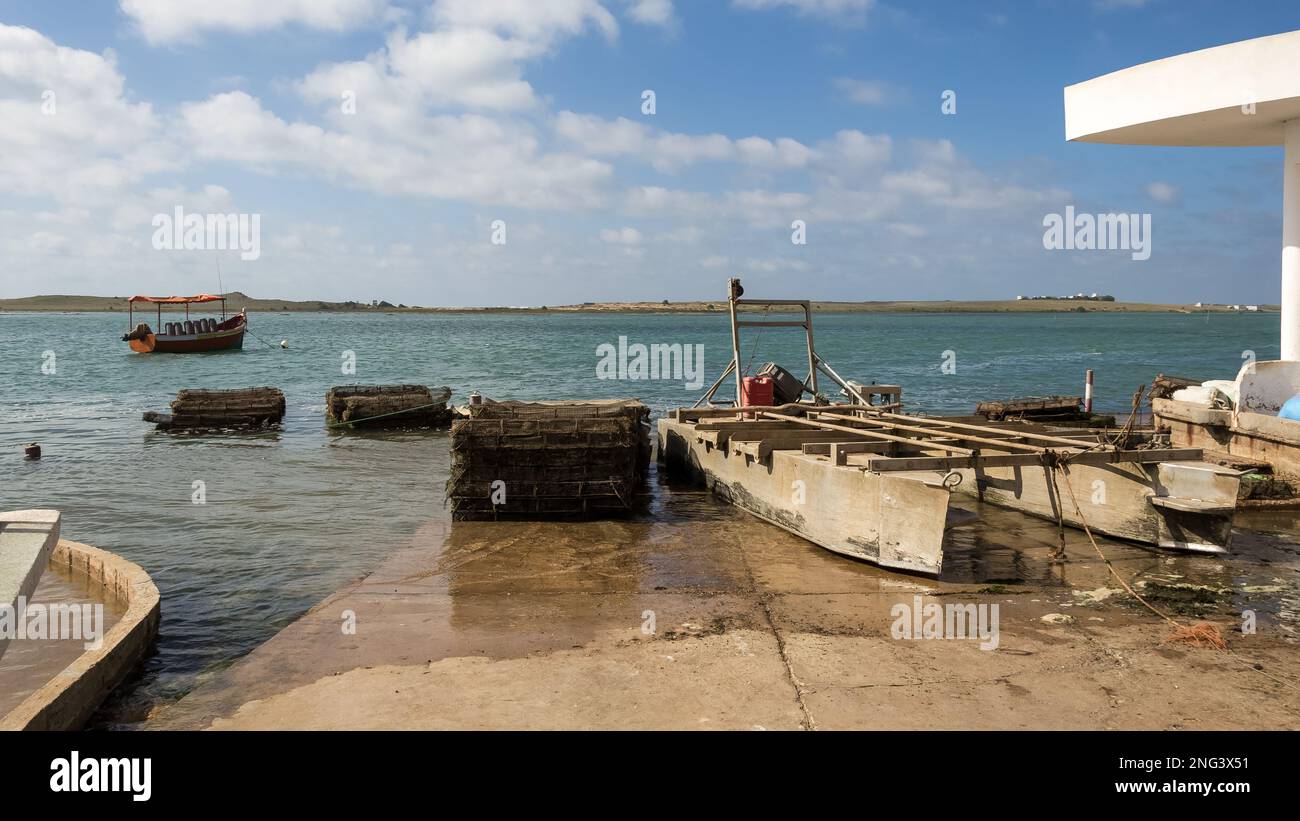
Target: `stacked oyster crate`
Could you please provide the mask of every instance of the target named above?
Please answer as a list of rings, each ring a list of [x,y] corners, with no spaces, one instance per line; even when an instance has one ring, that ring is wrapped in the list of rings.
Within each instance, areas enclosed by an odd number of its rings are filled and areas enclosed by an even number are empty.
[[[200,430],[236,428],[264,428],[279,426],[285,414],[285,399],[281,390],[271,387],[218,390],[194,389],[181,390],[170,406],[170,413],[144,412],[143,419],[158,425],[161,429]]]
[[[649,409],[637,400],[616,400],[604,402],[502,402],[468,406],[469,417],[453,421],[451,431],[452,466],[446,490],[454,520],[593,518],[623,515],[635,509],[650,458]]]
[[[333,387],[326,395],[326,406],[329,420],[336,425],[394,427],[445,427],[451,422],[452,411],[447,405],[452,391],[446,387],[430,388],[424,385],[357,385]]]

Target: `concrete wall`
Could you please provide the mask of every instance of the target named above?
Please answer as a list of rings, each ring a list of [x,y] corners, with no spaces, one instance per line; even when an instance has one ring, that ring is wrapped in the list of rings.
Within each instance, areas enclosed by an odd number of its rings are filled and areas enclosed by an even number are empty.
[[[157,635],[160,615],[160,595],[148,574],[137,565],[109,552],[79,543],[64,540],[59,542],[49,560],[51,566],[61,566],[102,586],[104,597],[115,597],[126,605],[126,610],[119,621],[108,630],[100,649],[86,651],[75,661],[0,720],[0,730],[73,730],[81,728],[110,692],[127,677],[150,652]]]

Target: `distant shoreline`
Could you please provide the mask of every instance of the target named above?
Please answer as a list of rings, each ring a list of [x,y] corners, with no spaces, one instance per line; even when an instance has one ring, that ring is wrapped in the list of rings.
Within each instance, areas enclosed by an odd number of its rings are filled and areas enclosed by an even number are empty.
[[[608,302],[528,307],[423,307],[381,302],[378,306],[356,302],[302,301],[255,298],[236,292],[227,295],[227,312],[237,312],[241,309],[263,313],[298,312],[364,314],[423,313],[443,314],[464,313],[717,313],[726,311],[727,301]],[[1225,305],[1196,305],[1077,300],[917,300],[856,302],[838,301],[813,301],[812,308],[819,313],[1253,313]],[[127,313],[127,298],[63,295],[0,299],[0,312],[71,313],[90,312]],[[157,312],[157,305],[136,303],[135,312],[146,316]],[[193,312],[203,314],[213,313],[216,303],[191,306]],[[1278,313],[1277,305],[1258,305],[1258,313]],[[162,306],[165,313],[184,312],[184,306]],[[745,306],[746,311],[763,310],[752,306]]]

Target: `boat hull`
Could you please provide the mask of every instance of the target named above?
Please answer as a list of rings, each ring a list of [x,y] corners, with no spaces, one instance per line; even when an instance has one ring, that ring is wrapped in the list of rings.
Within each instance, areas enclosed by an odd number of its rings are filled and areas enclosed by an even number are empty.
[[[141,338],[128,340],[131,350],[140,353],[199,353],[241,349],[247,324],[241,320],[236,327],[203,334],[175,335],[159,335],[151,333]]]
[[[697,434],[693,423],[660,418],[658,425],[660,458],[667,467],[690,472],[721,497],[752,514],[831,551],[885,567],[938,576],[942,568],[944,531],[948,523],[950,493],[937,476],[885,475],[828,462],[825,457],[806,455],[798,450],[775,449],[753,455],[743,453],[736,438],[717,443]]]
[[[1208,463],[1195,461],[1146,464],[1075,465],[1056,472],[1055,485],[1047,467],[999,467],[957,470],[962,480],[954,490],[990,504],[1052,521],[1060,519],[1071,528],[1087,527],[1096,534],[1168,549],[1208,553],[1228,552],[1239,481],[1237,473]],[[998,451],[987,449],[982,452],[991,455]]]

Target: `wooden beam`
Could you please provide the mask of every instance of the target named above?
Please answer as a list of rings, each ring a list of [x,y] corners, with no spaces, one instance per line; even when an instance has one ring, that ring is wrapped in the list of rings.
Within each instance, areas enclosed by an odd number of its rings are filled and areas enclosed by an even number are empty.
[[[898,436],[825,422],[782,415],[766,411],[760,411],[759,415],[768,418],[790,421],[813,427],[818,427],[828,430],[847,432],[866,438],[882,441],[891,441],[925,447],[932,446],[950,453],[957,453],[968,456],[974,452],[969,449],[947,444],[941,444]]]
[[[888,428],[924,434],[929,436],[946,437],[1009,449],[1042,454],[1044,447],[1018,443],[1000,439],[996,440],[986,437],[962,434],[957,432],[937,430],[931,427],[886,422],[883,417],[871,418],[855,417],[834,413],[818,412],[817,417],[881,425]],[[1075,442],[1074,447],[1080,447]]]
[[[883,442],[879,443],[873,442],[847,442],[845,443],[835,443],[830,446],[828,457],[833,464],[840,466],[847,465],[847,457],[854,453],[874,453],[887,456],[891,450],[897,446],[893,443]]]
[[[1004,429],[974,424],[914,417],[902,414],[888,414],[892,416],[907,421],[927,422],[948,427],[987,433],[997,432]],[[1023,431],[1018,431],[1017,435],[1030,439],[1053,444],[1078,447],[1078,442],[1064,437]]]
[[[803,430],[800,426],[781,421],[747,420],[735,419],[737,420],[723,420],[697,423],[694,427],[696,433],[714,431],[728,431],[734,433],[749,430],[759,431],[770,430]]]
[[[960,469],[1043,465],[1042,457],[1031,454],[981,455],[973,457],[884,457],[871,460],[869,469],[876,472],[927,470],[942,471]],[[1202,449],[1184,448],[1183,449],[1111,450],[1088,451],[1070,455],[1068,464],[1095,465],[1126,463],[1150,463],[1197,460],[1203,457]]]
[[[806,443],[802,446],[802,452],[806,455],[819,455],[832,457],[838,454],[841,458],[853,453],[871,453],[887,455],[898,445],[890,442],[871,442],[867,441],[833,442],[818,441]],[[835,464],[845,464],[842,460]]]
[[[742,413],[750,415],[760,411],[794,412],[804,413],[819,410],[852,411],[863,410],[878,411],[881,406],[850,405],[811,405],[800,403],[790,403],[780,406],[755,406],[740,408],[732,407],[710,408],[703,407],[695,408],[676,408],[673,413],[674,421],[688,423],[703,419],[718,419],[731,418],[737,421],[745,421],[740,418]]]
[[[804,444],[813,441],[835,443],[841,440],[857,439],[852,434],[804,429],[799,431],[766,433],[756,439],[739,435],[733,435],[729,444],[732,453],[754,456],[760,461],[765,461],[773,450],[801,450]]]

